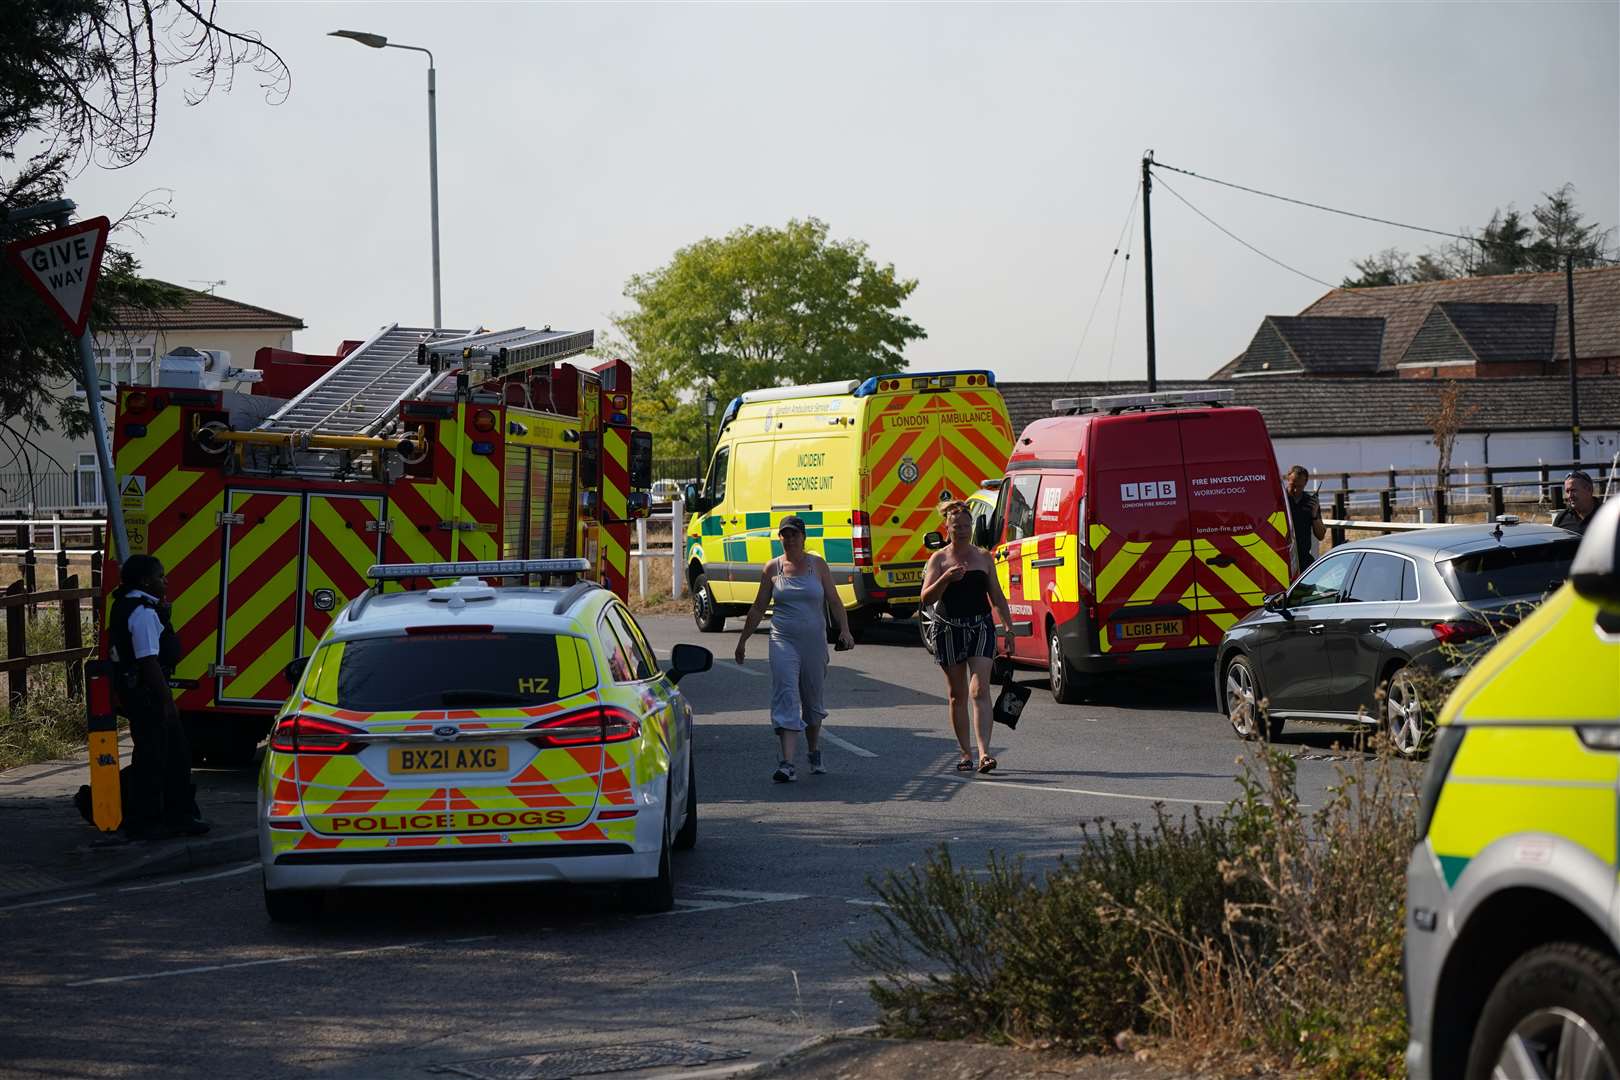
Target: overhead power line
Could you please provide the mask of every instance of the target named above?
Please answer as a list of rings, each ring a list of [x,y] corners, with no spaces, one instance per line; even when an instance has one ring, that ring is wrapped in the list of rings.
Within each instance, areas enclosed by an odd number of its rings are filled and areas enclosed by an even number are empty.
[[[1126,237],[1126,232],[1131,226],[1141,191],[1140,180],[1136,187],[1118,238],[1112,253],[1086,323],[1065,377],[1065,381],[1071,378],[1095,317],[1099,305]],[[1129,249],[1126,253],[1127,268],[1130,256]]]
[[[1252,252],[1280,267],[1308,280],[1331,289],[1336,289],[1340,287],[1296,268],[1265,252],[1237,235],[1211,218],[1195,206],[1160,177],[1158,183],[1201,218],[1221,232]],[[1173,170],[1179,172],[1183,170]]]
[[[1480,245],[1485,248],[1491,246],[1491,242],[1476,236],[1403,222],[1347,210],[1267,191],[1183,169],[1154,160],[1151,167],[1167,170],[1211,183],[1267,198],[1338,215]],[[1603,263],[1620,264],[1620,259],[1594,254],[1584,256]],[[1550,249],[1556,254],[1562,256],[1572,253],[1556,249]]]

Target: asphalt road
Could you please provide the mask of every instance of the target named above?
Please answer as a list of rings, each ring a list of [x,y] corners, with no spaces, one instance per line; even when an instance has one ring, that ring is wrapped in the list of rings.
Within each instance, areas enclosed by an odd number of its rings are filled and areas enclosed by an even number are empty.
[[[1020,674],[1037,688],[1016,733],[997,728],[999,771],[988,777],[958,775],[939,673],[907,624],[884,626],[852,653],[835,653],[829,679],[828,774],[775,785],[763,637],[743,670],[731,660],[735,634],[701,635],[685,617],[643,620],[661,655],[676,641],[695,641],[717,652],[715,670],[682,683],[698,713],[699,843],[675,861],[680,907],[669,915],[635,918],[618,911],[611,892],[586,890],[426,891],[346,895],[313,927],[274,927],[264,916],[255,864],[42,901],[0,912],[0,1077],[229,1074],[233,1076],[584,1075],[631,1054],[644,1065],[699,1065],[682,1076],[776,1055],[816,1034],[870,1022],[873,1012],[847,945],[877,923],[869,878],[918,860],[929,846],[946,841],[960,864],[981,865],[988,852],[1019,853],[1038,865],[1074,849],[1080,823],[1098,817],[1147,822],[1159,802],[1176,815],[1230,800],[1242,747],[1214,709],[1209,676],[1116,680],[1079,706],[1055,705],[1038,673]],[[1302,799],[1316,804],[1333,778],[1344,731],[1302,729],[1285,733],[1281,744],[1297,751]]]

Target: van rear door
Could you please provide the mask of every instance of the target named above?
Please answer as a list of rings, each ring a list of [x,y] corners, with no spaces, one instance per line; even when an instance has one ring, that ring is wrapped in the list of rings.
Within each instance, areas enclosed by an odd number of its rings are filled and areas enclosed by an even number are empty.
[[[1196,642],[1195,596],[1186,476],[1183,466],[1179,421],[1177,413],[1147,413],[1097,419],[1091,433],[1087,544],[1091,551],[1098,616],[1098,651],[1105,654],[1189,647]]]
[[[1249,408],[1220,409],[1180,413],[1181,442],[1186,468],[1193,554],[1194,609],[1197,615],[1195,637],[1188,644],[1216,645],[1227,628],[1261,604],[1267,594],[1287,589],[1289,576],[1287,520],[1273,446],[1260,414]]]

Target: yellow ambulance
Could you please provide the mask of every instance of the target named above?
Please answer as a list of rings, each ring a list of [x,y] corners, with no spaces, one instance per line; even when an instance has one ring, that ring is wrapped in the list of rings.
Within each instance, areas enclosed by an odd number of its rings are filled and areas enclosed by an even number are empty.
[[[886,611],[905,619],[916,611],[928,551],[923,538],[938,527],[937,508],[942,500],[967,498],[988,477],[1002,476],[1014,441],[1007,412],[991,371],[966,370],[917,374],[887,374],[864,380],[754,390],[735,398],[723,413],[717,444],[703,486],[689,485],[685,496],[692,515],[685,540],[686,571],[696,624],[702,632],[720,632],[728,616],[741,616],[756,595],[764,564],[782,551],[775,530],[783,517],[796,514],[807,523],[807,547],[826,558],[853,626],[859,628]]]

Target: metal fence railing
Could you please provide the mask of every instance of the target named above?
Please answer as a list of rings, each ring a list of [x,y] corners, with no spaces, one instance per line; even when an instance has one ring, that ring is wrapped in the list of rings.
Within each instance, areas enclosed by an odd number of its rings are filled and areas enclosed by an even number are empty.
[[[31,514],[69,510],[105,511],[105,505],[100,492],[99,474],[93,471],[69,473],[54,470],[40,473],[0,472],[0,511],[21,511]]]

